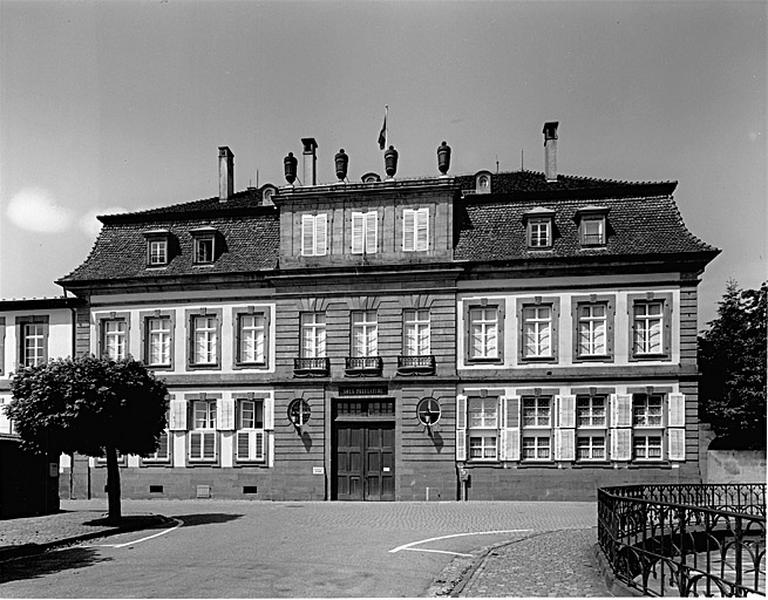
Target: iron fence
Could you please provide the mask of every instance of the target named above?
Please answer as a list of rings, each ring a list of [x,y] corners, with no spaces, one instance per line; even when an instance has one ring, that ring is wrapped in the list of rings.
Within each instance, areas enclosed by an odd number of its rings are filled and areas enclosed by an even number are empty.
[[[749,594],[766,595],[765,573],[765,484],[731,484],[709,485],[681,484],[677,485],[636,485],[598,489],[598,535],[600,547],[618,580],[651,596],[745,596]]]

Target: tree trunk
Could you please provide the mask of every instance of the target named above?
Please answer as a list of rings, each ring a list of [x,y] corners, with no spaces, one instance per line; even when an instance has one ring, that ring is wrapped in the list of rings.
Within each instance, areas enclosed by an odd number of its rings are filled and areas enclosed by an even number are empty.
[[[120,523],[121,517],[119,469],[117,459],[117,450],[113,447],[106,447],[107,471],[107,484],[108,506],[108,520],[112,523]]]

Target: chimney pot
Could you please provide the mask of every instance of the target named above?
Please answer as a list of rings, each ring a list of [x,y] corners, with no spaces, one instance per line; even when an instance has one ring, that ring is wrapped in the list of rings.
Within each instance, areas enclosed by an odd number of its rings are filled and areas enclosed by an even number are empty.
[[[559,122],[546,122],[543,129],[545,153],[545,176],[547,182],[557,182],[557,131]]]
[[[317,159],[316,152],[318,145],[315,139],[310,137],[311,138],[302,138],[301,141],[304,147],[303,150],[303,178],[302,183],[306,186],[312,185],[313,186],[317,184],[316,171],[316,163]]]
[[[225,202],[232,197],[234,190],[234,156],[228,146],[221,146],[219,149],[219,198],[220,202]]]

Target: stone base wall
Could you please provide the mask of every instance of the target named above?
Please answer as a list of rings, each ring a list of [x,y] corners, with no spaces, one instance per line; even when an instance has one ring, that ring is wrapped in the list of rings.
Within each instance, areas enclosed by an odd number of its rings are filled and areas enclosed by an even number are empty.
[[[706,483],[766,483],[766,450],[758,451],[734,450],[707,450],[707,458]]]

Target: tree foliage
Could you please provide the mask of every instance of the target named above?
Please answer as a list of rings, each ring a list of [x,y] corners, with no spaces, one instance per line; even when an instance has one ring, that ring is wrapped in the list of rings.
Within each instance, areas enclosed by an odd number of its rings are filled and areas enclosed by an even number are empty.
[[[759,290],[749,289],[740,289],[735,281],[729,281],[724,295],[718,306],[718,317],[708,324],[710,329],[699,337],[698,351],[700,378],[700,416],[711,423],[714,430],[718,435],[718,444],[724,447],[741,448],[766,448],[766,328],[768,322],[766,308],[768,285],[765,281]]]

